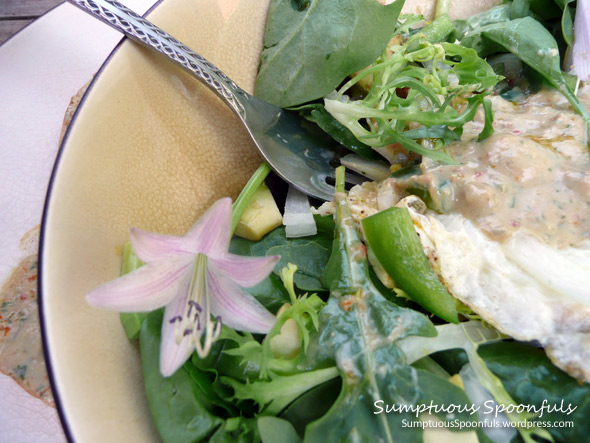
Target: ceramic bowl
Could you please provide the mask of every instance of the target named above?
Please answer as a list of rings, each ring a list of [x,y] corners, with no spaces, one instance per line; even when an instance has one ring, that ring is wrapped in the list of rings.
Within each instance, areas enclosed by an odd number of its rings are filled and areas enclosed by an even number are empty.
[[[121,247],[128,239],[129,228],[133,226],[163,233],[182,235],[209,205],[222,196],[235,197],[261,161],[245,131],[229,109],[203,85],[161,57],[129,41],[124,41],[109,58],[92,83],[77,112],[61,147],[51,181],[42,226],[40,284],[41,313],[45,348],[54,393],[64,428],[70,440],[82,442],[146,442],[159,440],[152,423],[144,392],[137,344],[127,339],[117,313],[89,307],[83,298],[89,290],[119,275]],[[163,0],[149,15],[149,19],[206,57],[246,90],[252,91],[263,43],[264,28],[269,0]],[[427,15],[432,14],[432,3],[423,1],[407,1],[407,7]],[[481,0],[462,5],[460,15],[467,15],[493,0]]]

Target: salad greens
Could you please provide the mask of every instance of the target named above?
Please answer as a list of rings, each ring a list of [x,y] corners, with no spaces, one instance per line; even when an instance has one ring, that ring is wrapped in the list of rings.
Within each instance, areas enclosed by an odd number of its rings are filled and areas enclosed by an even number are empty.
[[[573,108],[583,117],[587,124],[590,122],[590,117],[573,92],[569,87],[560,66],[559,51],[555,39],[542,24],[530,17],[525,17],[504,22],[490,24],[466,34],[461,41],[462,45],[476,49],[481,56],[497,52],[499,45],[517,56],[521,60],[540,74],[553,86],[561,92],[570,102]]]
[[[453,432],[476,431],[480,441],[490,441],[477,422],[488,416],[464,410],[454,414],[418,415],[429,404],[471,405],[478,401],[448,379],[462,367],[474,369],[478,390],[490,393],[497,407],[522,404],[542,405],[543,398],[558,404],[562,397],[567,404],[580,405],[580,411],[572,416],[557,412],[551,416],[556,420],[575,420],[583,429],[590,387],[578,383],[553,366],[542,351],[527,345],[505,342],[495,330],[476,321],[435,326],[422,312],[389,301],[382,286],[373,283],[364,248],[351,218],[343,185],[343,167],[337,173],[336,213],[334,223],[327,223],[321,217],[318,242],[325,242],[328,233],[333,235],[328,261],[322,265],[321,286],[331,292],[327,299],[303,291],[296,283],[297,267],[291,263],[266,279],[278,279],[284,290],[261,298],[268,307],[284,302],[275,325],[264,338],[225,327],[206,358],[194,354],[173,376],[163,377],[159,370],[162,309],[147,314],[141,328],[140,341],[146,393],[156,428],[165,442],[208,441],[274,442],[279,434],[281,441],[338,441],[361,438],[377,441],[421,441],[427,429],[403,426],[409,421],[433,419],[445,422]],[[535,415],[511,411],[505,415],[516,424],[529,422],[528,426],[515,426],[524,442],[533,442],[533,434],[549,441],[568,441],[581,435],[581,429],[535,428]],[[233,238],[234,248],[254,254],[266,254],[273,246],[252,242],[244,249],[244,239]],[[457,349],[463,350],[468,359],[456,359],[453,368],[443,362],[455,354]],[[317,253],[314,249],[302,249],[298,261],[304,263]],[[405,404],[407,409],[393,413],[382,413],[388,406]],[[138,262],[132,252],[125,255],[130,264]],[[453,423],[463,423],[464,429],[453,429]],[[441,367],[429,355],[444,363]]]
[[[380,440],[390,442],[404,434],[410,439],[417,430],[404,430],[400,423],[411,414],[375,414],[373,403],[379,401],[391,404],[410,399],[422,402],[439,401],[443,398],[460,403],[467,400],[461,390],[444,379],[408,366],[395,346],[396,342],[410,335],[432,335],[436,332],[427,317],[415,311],[397,306],[386,300],[372,284],[369,276],[365,250],[359,239],[350,214],[344,191],[344,172],[341,166],[336,174],[335,217],[337,230],[330,260],[326,268],[325,278],[331,289],[330,299],[321,313],[322,326],[317,341],[317,352],[324,359],[329,358],[335,360],[343,380],[342,392],[327,414],[319,420],[309,425],[305,436],[308,441],[339,441],[352,439],[355,435],[370,440]]]
[[[348,75],[369,65],[384,49],[391,37],[392,30],[403,5],[403,0],[399,0],[385,7],[374,0],[333,0],[329,1],[311,0],[276,0],[271,3],[266,29],[262,62],[256,84],[256,95],[280,107],[288,107],[323,97],[337,86]],[[285,70],[286,65],[292,68]]]
[[[438,278],[425,255],[406,209],[397,207],[363,219],[359,228],[353,221],[344,184],[344,167],[336,170],[334,218],[315,215],[317,235],[288,239],[280,226],[257,242],[232,237],[228,253],[261,259],[279,255],[274,269],[260,282],[244,289],[274,316],[274,324],[263,333],[238,332],[224,323],[207,356],[195,353],[167,378],[161,372],[162,326],[167,318],[162,310],[120,314],[128,338],[139,338],[146,394],[157,431],[165,442],[320,442],[343,441],[412,442],[424,441],[430,431],[425,423],[443,423],[455,438],[475,434],[479,441],[582,441],[590,430],[590,385],[581,384],[555,367],[538,347],[509,340],[453,299]],[[444,147],[462,137],[463,128],[480,110],[484,118],[478,141],[493,134],[491,102],[486,98],[503,78],[483,57],[508,51],[558,89],[587,122],[588,118],[562,71],[559,44],[571,45],[573,0],[514,0],[467,19],[453,22],[446,13],[450,2],[439,1],[436,19],[421,28],[422,17],[400,16],[403,0],[384,7],[373,0],[273,0],[269,13],[264,50],[256,87],[258,96],[281,106],[292,106],[345,147],[368,159],[378,158],[384,145],[398,144],[408,152],[453,164]],[[233,205],[231,232],[270,168],[262,164]],[[469,408],[488,399],[503,412],[506,428],[492,431],[481,424],[491,416]],[[576,407],[572,414],[554,410],[541,415],[517,410],[518,405],[542,406],[544,401]],[[144,265],[128,243],[123,250],[123,276]],[[371,253],[395,283],[394,289],[384,287],[366,258]],[[463,409],[433,413],[426,405],[466,405]],[[573,427],[543,427],[545,420],[573,422]],[[560,23],[557,37],[545,28],[553,19]],[[416,174],[417,165],[410,165],[394,174]]]

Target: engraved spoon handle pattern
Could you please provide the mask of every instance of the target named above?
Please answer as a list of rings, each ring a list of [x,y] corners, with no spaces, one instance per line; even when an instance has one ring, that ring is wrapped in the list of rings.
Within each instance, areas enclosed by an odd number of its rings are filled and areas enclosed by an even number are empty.
[[[248,94],[238,86],[221,71],[203,57],[167,33],[125,6],[115,0],[67,0],[71,3],[105,23],[137,42],[161,53],[174,61],[180,66],[194,75],[225,101],[230,108],[243,119],[245,110],[242,100],[250,98]]]

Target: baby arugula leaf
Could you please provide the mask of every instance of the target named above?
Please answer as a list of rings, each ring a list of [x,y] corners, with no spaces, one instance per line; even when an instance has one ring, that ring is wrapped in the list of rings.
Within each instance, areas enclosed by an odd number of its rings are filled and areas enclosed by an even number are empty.
[[[337,87],[345,77],[369,65],[382,53],[393,34],[404,0],[398,0],[386,7],[373,0],[309,0],[303,3],[290,0],[273,0],[269,9],[261,64],[255,87],[257,96],[278,106],[288,107],[297,105],[323,97]]]
[[[396,348],[395,342],[410,335],[432,336],[436,334],[435,328],[426,316],[410,309],[400,307],[386,300],[373,285],[369,276],[365,247],[360,241],[347,204],[343,178],[345,172],[341,166],[336,173],[336,230],[333,251],[325,271],[324,279],[331,291],[330,298],[320,314],[320,328],[315,351],[335,360],[342,379],[342,389],[339,397],[327,414],[307,427],[304,441],[315,442],[356,440],[392,442],[394,438],[398,441],[418,441],[423,430],[414,428],[403,428],[402,419],[416,419],[416,413],[375,413],[377,404],[417,405],[431,401],[436,404],[467,404],[467,399],[462,390],[439,377],[407,365],[403,353]]]

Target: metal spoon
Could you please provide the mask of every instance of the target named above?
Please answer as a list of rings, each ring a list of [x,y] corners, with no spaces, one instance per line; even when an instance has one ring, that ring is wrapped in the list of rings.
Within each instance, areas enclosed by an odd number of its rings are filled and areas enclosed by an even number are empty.
[[[330,164],[339,158],[334,151],[326,147],[326,140],[307,122],[297,114],[272,105],[249,94],[242,89],[211,63],[182,43],[139,15],[118,2],[110,0],[67,0],[71,3],[119,31],[135,41],[164,55],[189,72],[206,85],[224,101],[237,115],[243,123],[263,158],[279,176],[299,190],[313,197],[323,200],[332,200],[334,192],[333,186],[325,182],[330,176],[333,180],[333,168]],[[348,176],[347,181],[358,182],[354,176]]]

